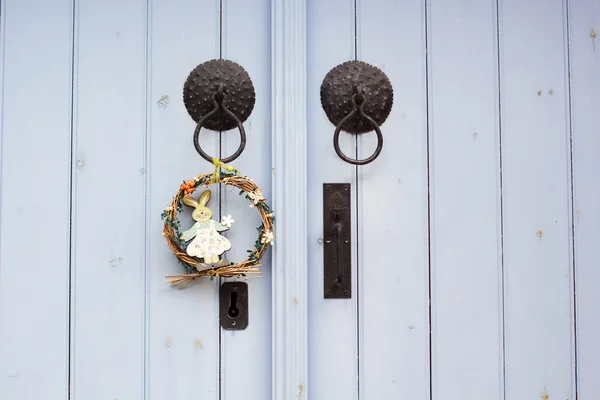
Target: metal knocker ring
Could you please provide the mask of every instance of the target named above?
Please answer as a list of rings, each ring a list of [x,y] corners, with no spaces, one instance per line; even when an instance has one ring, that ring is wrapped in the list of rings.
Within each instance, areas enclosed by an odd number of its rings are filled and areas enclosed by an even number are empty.
[[[195,130],[193,139],[195,148],[202,158],[203,158],[209,162],[213,162],[213,158],[208,155],[201,147],[198,140],[201,129],[207,121],[221,109],[235,122],[240,133],[240,143],[239,147],[235,153],[229,157],[220,159],[220,161],[227,164],[238,158],[244,150],[246,143],[246,134],[242,123],[238,117],[232,112],[231,112],[223,102],[225,96],[221,86],[218,91],[212,95],[212,100],[214,107],[213,109],[202,117],[198,123]]]
[[[357,105],[357,98],[358,94],[354,94],[352,97],[353,110],[340,121],[336,127],[333,139],[334,148],[338,156],[343,160],[354,165],[363,165],[373,162],[379,155],[383,146],[383,136],[380,128],[376,121],[375,121],[364,112],[365,100],[361,95],[361,102]],[[358,111],[360,116],[368,121],[374,129],[377,135],[377,146],[375,152],[370,157],[360,160],[348,158],[341,150],[339,144],[339,135],[344,125],[355,116]]]

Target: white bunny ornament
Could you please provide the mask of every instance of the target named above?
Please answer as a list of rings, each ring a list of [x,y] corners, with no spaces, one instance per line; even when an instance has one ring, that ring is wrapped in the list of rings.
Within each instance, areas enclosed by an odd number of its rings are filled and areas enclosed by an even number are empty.
[[[193,207],[192,217],[196,222],[191,228],[181,234],[181,239],[187,242],[193,238],[186,248],[186,252],[189,256],[193,256],[201,259],[197,267],[199,271],[216,267],[227,265],[228,261],[224,256],[222,259],[218,256],[231,249],[231,245],[230,241],[219,233],[228,230],[234,220],[229,216],[223,218],[224,225],[212,219],[212,211],[206,205],[210,199],[211,195],[211,191],[207,190],[201,193],[199,200],[189,196],[183,198],[182,201],[186,206]]]

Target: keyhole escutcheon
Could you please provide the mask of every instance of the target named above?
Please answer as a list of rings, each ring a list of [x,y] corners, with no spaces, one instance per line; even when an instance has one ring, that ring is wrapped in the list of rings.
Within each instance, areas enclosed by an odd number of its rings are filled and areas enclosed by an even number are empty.
[[[236,290],[238,288],[233,288],[235,289],[231,292],[230,301],[230,306],[228,312],[228,316],[231,318],[237,318],[239,315],[239,310],[237,306],[237,296],[238,294]]]
[[[248,284],[245,282],[226,282],[221,285],[219,296],[219,314],[220,324],[223,329],[230,330],[244,330],[248,325]]]

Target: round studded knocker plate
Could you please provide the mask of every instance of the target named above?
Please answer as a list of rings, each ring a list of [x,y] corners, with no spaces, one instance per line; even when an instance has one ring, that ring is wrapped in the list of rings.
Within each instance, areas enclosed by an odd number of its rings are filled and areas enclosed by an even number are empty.
[[[183,92],[184,104],[189,114],[194,121],[198,122],[207,114],[214,109],[213,95],[222,87],[223,95],[223,104],[243,123],[252,112],[255,102],[255,93],[253,84],[246,70],[237,63],[227,60],[211,60],[197,66],[189,75],[184,85]],[[227,131],[238,127],[236,121],[228,115],[220,108],[215,115],[204,123],[204,128],[216,131]]]
[[[357,94],[361,98],[359,102],[364,103],[364,113],[371,117],[379,126],[383,124],[391,112],[393,101],[393,91],[391,83],[385,73],[378,68],[361,61],[350,61],[339,65],[332,69],[326,76],[321,87],[321,98],[322,106],[328,118],[335,126],[354,109],[353,95]],[[373,124],[358,113],[344,124],[342,130],[351,133],[365,133],[373,130]]]

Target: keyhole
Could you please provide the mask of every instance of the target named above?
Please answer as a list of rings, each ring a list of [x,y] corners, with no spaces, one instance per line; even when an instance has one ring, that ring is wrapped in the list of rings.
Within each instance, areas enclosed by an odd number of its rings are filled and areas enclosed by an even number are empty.
[[[232,290],[231,294],[230,305],[228,312],[229,317],[233,318],[237,318],[239,314],[239,310],[237,306],[237,292]]]

